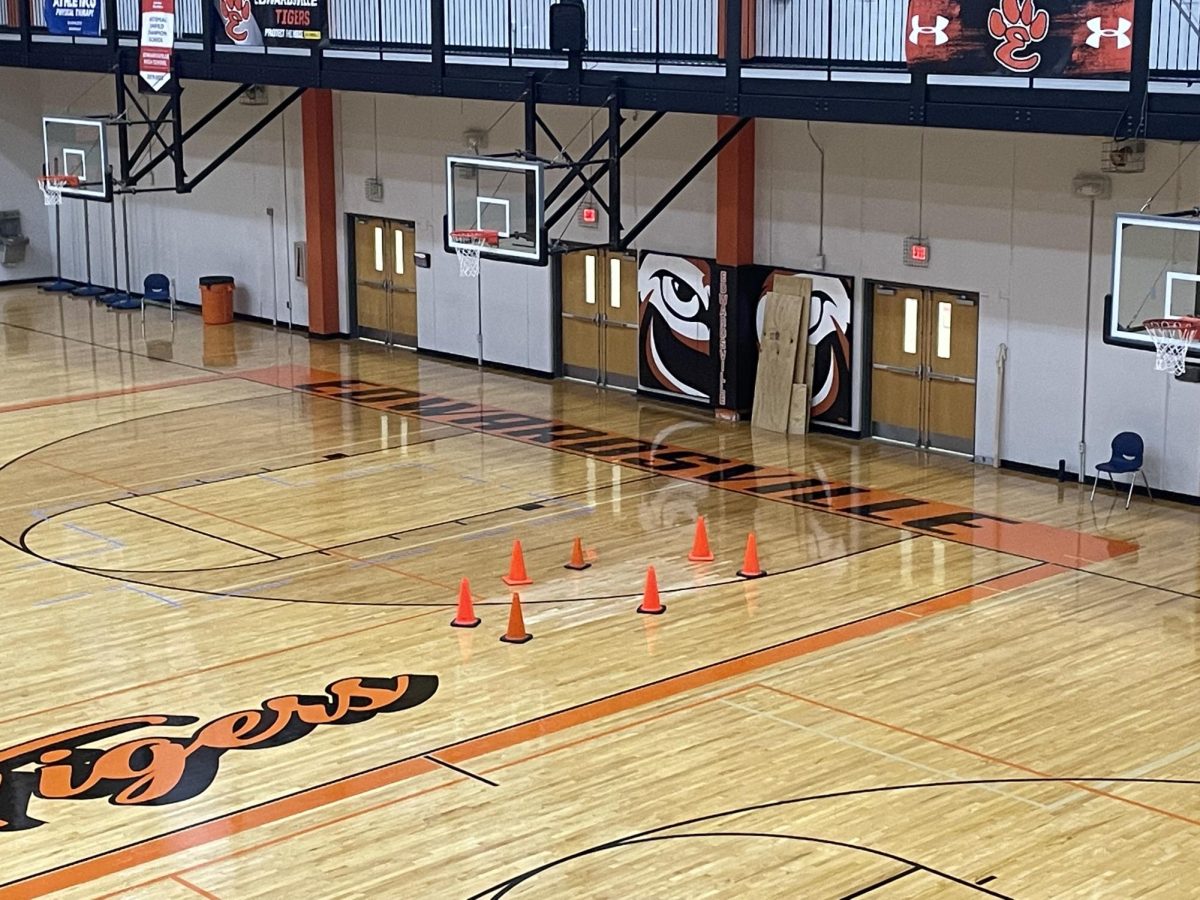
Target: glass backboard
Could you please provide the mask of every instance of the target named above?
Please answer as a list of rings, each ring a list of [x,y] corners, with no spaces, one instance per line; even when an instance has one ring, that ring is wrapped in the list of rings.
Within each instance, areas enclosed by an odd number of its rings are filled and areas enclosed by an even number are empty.
[[[1200,220],[1189,217],[1183,218],[1135,214],[1118,214],[1115,223],[1113,266],[1112,299],[1106,315],[1106,342],[1153,351],[1155,342],[1142,326],[1145,319],[1200,315]],[[1200,342],[1194,342],[1188,353],[1190,358],[1200,360]]]
[[[43,122],[45,173],[51,175],[74,175],[80,179],[80,186],[63,188],[62,196],[111,201],[105,121],[101,119],[57,117],[44,117]]]
[[[498,244],[483,249],[482,257],[536,265],[545,265],[547,261],[544,228],[544,169],[541,163],[491,157],[452,157],[447,157],[447,249],[453,251],[459,246],[452,234],[456,231],[495,231],[498,235]]]

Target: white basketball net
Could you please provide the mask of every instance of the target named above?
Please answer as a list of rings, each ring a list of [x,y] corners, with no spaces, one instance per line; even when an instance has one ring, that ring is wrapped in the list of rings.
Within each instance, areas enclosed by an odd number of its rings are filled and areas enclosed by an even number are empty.
[[[45,206],[49,207],[62,205],[63,197],[63,190],[67,187],[69,182],[65,180],[61,181],[49,179],[39,179],[38,184],[43,194]]]
[[[460,266],[460,275],[465,278],[478,278],[480,271],[480,255],[482,248],[487,242],[487,238],[482,235],[467,234],[455,236],[455,246]]]
[[[1151,320],[1145,323],[1146,330],[1154,340],[1156,352],[1156,370],[1172,372],[1177,375],[1182,374],[1186,367],[1187,352],[1192,341],[1196,339],[1200,320],[1188,318]]]

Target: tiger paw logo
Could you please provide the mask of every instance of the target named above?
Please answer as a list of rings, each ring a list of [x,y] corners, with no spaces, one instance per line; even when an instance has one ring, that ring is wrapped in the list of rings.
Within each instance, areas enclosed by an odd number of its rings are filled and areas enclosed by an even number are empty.
[[[223,22],[226,36],[235,43],[244,43],[249,35],[248,31],[244,26],[252,17],[251,0],[218,0],[219,13]]]
[[[988,29],[992,37],[1003,42],[994,50],[994,58],[1009,71],[1026,72],[1035,69],[1041,62],[1041,53],[1029,52],[1029,48],[1045,38],[1049,30],[1050,20],[1047,11],[1037,9],[1035,0],[1002,0],[1000,6],[989,11]]]
[[[403,675],[386,678],[346,678],[328,685],[325,696],[295,694],[264,700],[260,709],[240,711],[217,718],[185,737],[142,737],[104,749],[90,746],[137,729],[190,726],[199,720],[194,716],[146,715],[105,721],[49,735],[0,750],[0,832],[28,830],[46,824],[28,813],[31,800],[80,800],[106,798],[117,806],[158,806],[189,800],[205,792],[216,778],[222,756],[229,751],[278,747],[301,739],[320,726],[340,726],[364,723],[378,715],[413,708],[427,701],[437,691],[438,679],[430,675]]]

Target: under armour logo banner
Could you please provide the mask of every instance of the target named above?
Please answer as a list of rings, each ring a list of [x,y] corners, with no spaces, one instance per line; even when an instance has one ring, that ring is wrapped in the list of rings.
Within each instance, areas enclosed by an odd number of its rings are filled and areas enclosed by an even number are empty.
[[[932,25],[922,25],[919,16],[911,16],[911,30],[909,36],[909,43],[920,45],[923,41],[932,42],[936,47],[949,42],[947,30],[951,21],[944,16],[936,16]]]
[[[907,63],[913,71],[937,74],[1028,76],[1041,78],[1107,74],[1120,75],[1130,72],[1133,35],[1133,0],[908,0],[904,45]]]

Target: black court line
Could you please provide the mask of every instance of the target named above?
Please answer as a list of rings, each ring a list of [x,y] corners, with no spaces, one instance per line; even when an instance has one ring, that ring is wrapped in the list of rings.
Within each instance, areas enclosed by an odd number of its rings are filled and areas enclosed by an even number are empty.
[[[907,869],[859,890],[843,896],[840,900],[853,900],[866,895],[917,872],[922,871],[921,867],[913,866]],[[976,886],[980,883],[976,881]]]
[[[975,882],[975,884],[980,886],[985,885],[993,881],[997,880],[997,876],[993,875],[989,875],[980,879]]]
[[[107,505],[138,515],[214,540],[228,544],[262,555],[270,557],[277,561],[283,558],[277,554],[210,533],[136,509],[122,505],[119,501],[108,501]]]
[[[433,755],[425,755],[423,758],[451,770],[486,784],[495,787],[500,787],[498,783],[472,772],[449,763]]]

